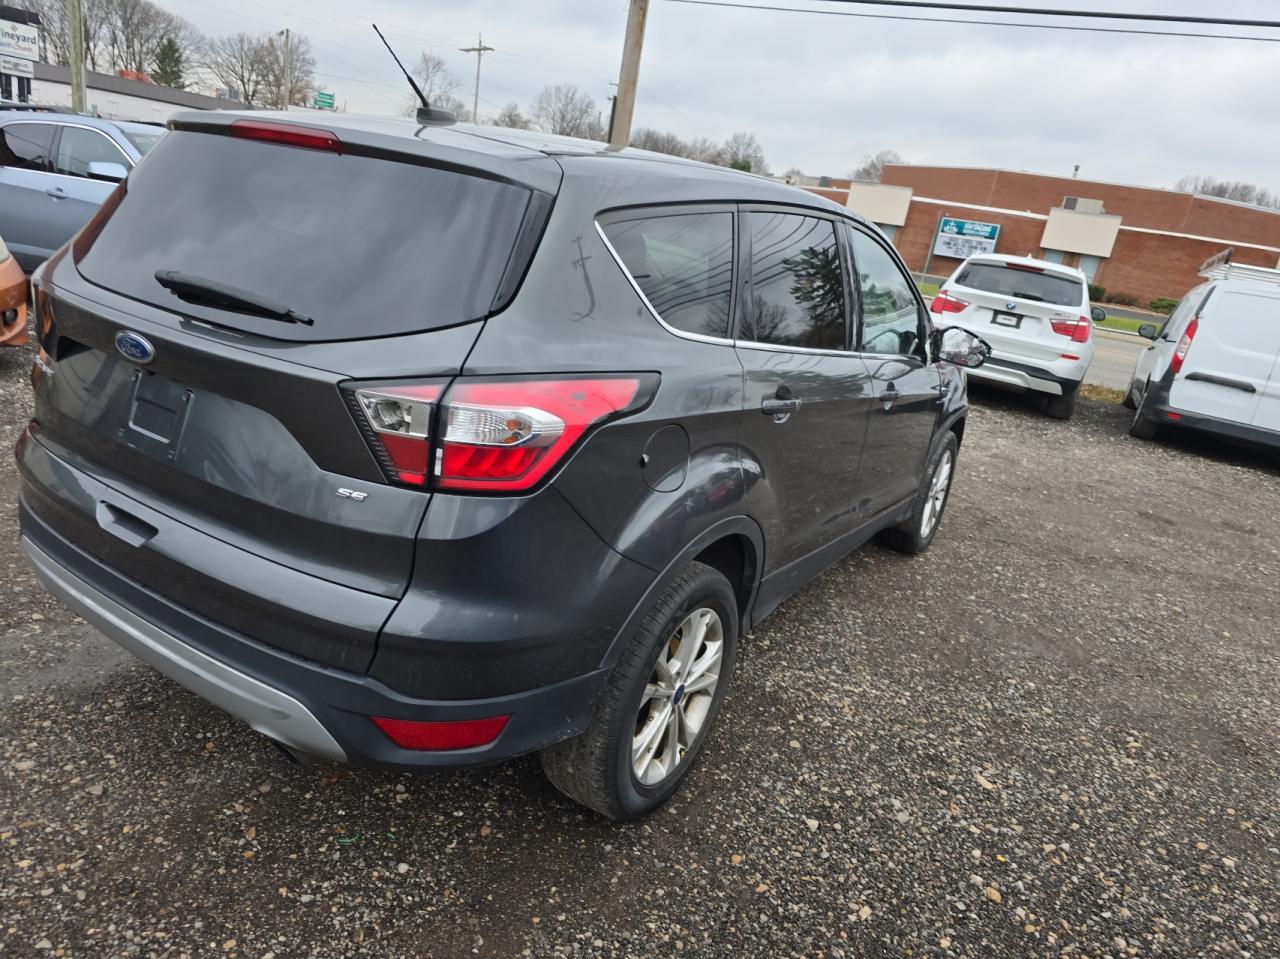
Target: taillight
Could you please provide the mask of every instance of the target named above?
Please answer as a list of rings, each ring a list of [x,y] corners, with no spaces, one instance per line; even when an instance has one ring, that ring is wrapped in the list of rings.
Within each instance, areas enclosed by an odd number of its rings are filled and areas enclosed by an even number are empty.
[[[1089,341],[1092,324],[1090,318],[1082,316],[1075,320],[1067,319],[1054,319],[1050,320],[1053,331],[1060,335],[1068,336],[1072,342],[1084,343]]]
[[[433,412],[442,390],[439,384],[372,386],[354,390],[352,395],[356,406],[370,432],[374,451],[390,478],[405,485],[425,486],[429,470],[429,445]]]
[[[930,306],[930,311],[935,314],[963,312],[970,304],[945,291],[940,291],[933,300]]]
[[[232,137],[271,142],[291,146],[341,153],[343,145],[336,135],[327,130],[264,120],[234,120],[229,127]]]
[[[1172,371],[1176,374],[1180,371],[1198,329],[1198,316],[1192,319],[1176,346],[1170,364]]]
[[[436,483],[441,489],[525,491],[533,486],[550,471],[591,427],[635,407],[641,391],[641,378],[633,377],[536,379],[501,381],[460,379],[450,389],[442,407],[440,444],[435,466]]]
[[[617,376],[575,376],[513,379],[461,378],[444,394],[443,384],[364,384],[345,388],[364,433],[389,480],[402,485],[460,490],[526,492],[544,478],[592,427],[641,407],[652,394],[658,380],[652,373]]]

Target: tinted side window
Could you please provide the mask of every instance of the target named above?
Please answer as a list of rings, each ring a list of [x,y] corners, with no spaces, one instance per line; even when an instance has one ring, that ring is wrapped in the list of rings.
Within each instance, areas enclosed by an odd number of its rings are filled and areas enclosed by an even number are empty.
[[[0,129],[0,165],[25,169],[48,170],[49,153],[54,127],[49,123],[11,123]]]
[[[845,315],[840,256],[833,222],[793,213],[750,212],[752,298],[744,319],[743,340],[787,346],[838,350],[846,348]]]
[[[656,216],[612,223],[602,228],[627,270],[657,313],[669,326],[685,332],[724,338],[729,335],[729,310],[733,257],[733,214],[729,212]]]
[[[920,334],[919,310],[913,291],[914,283],[900,268],[887,251],[867,235],[852,229],[853,250],[863,314],[863,349],[867,352],[886,354],[910,354],[916,352]]]
[[[55,168],[58,173],[76,176],[87,176],[90,162],[102,162],[119,164],[128,168],[129,164],[123,152],[105,136],[97,132],[77,127],[65,126],[62,130],[57,152]]]

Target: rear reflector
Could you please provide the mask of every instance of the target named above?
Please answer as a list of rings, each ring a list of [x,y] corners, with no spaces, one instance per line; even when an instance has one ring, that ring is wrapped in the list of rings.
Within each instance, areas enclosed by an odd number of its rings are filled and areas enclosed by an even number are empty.
[[[1170,367],[1175,374],[1180,372],[1198,329],[1198,316],[1192,319],[1184,333],[1178,342],[1170,362]]]
[[[1050,319],[1051,327],[1055,333],[1070,337],[1072,342],[1088,342],[1091,332],[1092,324],[1089,317],[1082,316],[1075,320],[1067,319]]]
[[[446,722],[426,722],[377,717],[371,717],[373,722],[401,749],[424,751],[447,751],[478,747],[493,742],[503,730],[510,718],[510,714],[473,720]]]
[[[943,290],[936,295],[930,306],[930,311],[935,314],[963,312],[970,304],[966,301],[960,299]]]
[[[570,451],[589,428],[613,416],[635,407],[642,381],[632,376],[501,381],[460,379],[454,383],[443,402],[441,436],[435,467],[437,485],[444,490],[523,491],[535,485]]]
[[[342,153],[342,142],[331,132],[326,130],[264,120],[236,120],[230,126],[231,136],[240,138],[271,142],[279,144],[338,153]]]

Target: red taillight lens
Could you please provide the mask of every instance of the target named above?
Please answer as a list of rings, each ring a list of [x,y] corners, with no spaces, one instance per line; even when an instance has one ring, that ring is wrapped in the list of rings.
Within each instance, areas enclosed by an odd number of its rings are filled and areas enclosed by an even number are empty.
[[[446,722],[425,722],[376,717],[370,718],[399,748],[423,751],[445,751],[471,748],[489,744],[495,740],[505,727],[510,718],[510,714],[473,720]]]
[[[233,137],[271,142],[279,144],[338,153],[342,152],[342,143],[332,132],[321,129],[263,120],[235,120],[230,126],[230,132]]]
[[[1172,370],[1175,374],[1180,372],[1198,329],[1198,316],[1192,319],[1176,346],[1170,364]]]
[[[964,311],[970,304],[944,291],[940,291],[933,300],[930,306],[930,311],[935,314],[956,313]]]
[[[1050,321],[1053,331],[1058,334],[1070,337],[1071,341],[1083,343],[1089,340],[1092,326],[1090,318],[1081,315],[1077,320],[1065,319],[1054,319]]]
[[[355,404],[372,434],[374,450],[390,477],[404,484],[419,486],[425,485],[429,469],[431,422],[435,406],[443,387],[437,384],[422,384],[363,388],[353,391]]]
[[[440,452],[436,462],[436,481],[439,488],[457,490],[520,491],[529,489],[545,476],[592,426],[633,407],[640,393],[641,381],[638,377],[599,378],[506,381],[458,380],[451,388],[442,406]]]

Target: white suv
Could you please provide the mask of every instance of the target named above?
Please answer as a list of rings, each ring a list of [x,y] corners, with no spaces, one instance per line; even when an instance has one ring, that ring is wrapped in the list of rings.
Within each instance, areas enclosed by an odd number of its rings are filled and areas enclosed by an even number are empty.
[[[984,366],[967,374],[978,379],[1045,395],[1045,413],[1054,418],[1069,419],[1074,411],[1077,392],[1093,357],[1092,324],[1106,318],[1102,310],[1090,308],[1086,276],[1076,269],[1042,260],[982,253],[968,258],[943,285],[931,305],[931,312],[950,325],[960,326],[989,342],[994,351]]]
[[[1208,281],[1187,293],[1160,332],[1153,324],[1144,325],[1139,332],[1154,342],[1139,357],[1124,405],[1136,410],[1130,434],[1148,440],[1165,424],[1193,428],[1258,445],[1280,448],[1280,270],[1232,264],[1229,250],[1205,263],[1200,272]]]

